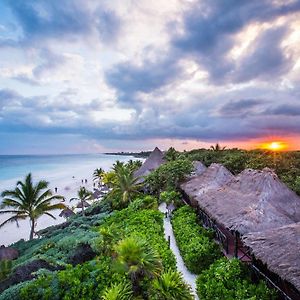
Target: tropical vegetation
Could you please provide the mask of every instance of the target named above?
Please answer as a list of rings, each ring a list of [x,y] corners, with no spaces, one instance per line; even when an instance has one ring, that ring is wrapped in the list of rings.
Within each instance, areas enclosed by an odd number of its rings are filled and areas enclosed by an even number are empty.
[[[218,244],[212,240],[213,233],[200,225],[197,220],[197,216],[193,209],[187,206],[184,206],[179,209],[173,214],[172,221],[173,228],[177,243],[184,261],[188,269],[195,274],[199,274],[206,269],[217,259],[221,257],[221,252]]]
[[[3,199],[2,203],[0,206],[0,214],[13,214],[7,220],[0,224],[0,228],[6,224],[12,222],[16,222],[18,226],[18,221],[29,218],[30,222],[30,234],[29,239],[32,240],[35,233],[36,221],[43,215],[47,215],[54,219],[57,219],[49,212],[59,209],[64,209],[65,205],[61,203],[52,204],[52,200],[62,200],[64,197],[57,195],[53,195],[52,191],[48,188],[49,184],[48,182],[43,180],[33,183],[31,173],[29,173],[25,178],[24,182],[18,181],[14,190],[4,190],[1,195]]]
[[[230,260],[223,258],[210,265],[209,269],[203,271],[197,278],[197,294],[201,300],[210,300],[215,299],[230,300],[234,299],[239,300],[251,299],[252,300],[266,300],[277,299],[275,293],[271,290],[267,288],[266,284],[261,281],[257,284],[252,284],[249,273],[245,266],[237,259]]]

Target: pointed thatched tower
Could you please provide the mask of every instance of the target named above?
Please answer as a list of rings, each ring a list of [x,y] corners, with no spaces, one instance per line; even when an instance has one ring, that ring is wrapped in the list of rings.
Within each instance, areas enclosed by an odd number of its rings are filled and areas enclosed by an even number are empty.
[[[150,155],[145,161],[141,167],[136,171],[135,170],[134,176],[137,177],[143,177],[146,176],[156,169],[161,165],[165,163],[167,161],[165,161],[163,152],[157,147],[156,147]],[[141,178],[139,182],[143,182],[144,180],[145,179]]]

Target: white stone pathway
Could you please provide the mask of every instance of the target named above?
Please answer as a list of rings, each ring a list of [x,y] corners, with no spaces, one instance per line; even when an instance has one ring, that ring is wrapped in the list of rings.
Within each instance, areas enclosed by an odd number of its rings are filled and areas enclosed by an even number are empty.
[[[199,299],[196,293],[196,281],[197,275],[193,274],[189,271],[185,265],[180,253],[178,246],[177,246],[172,226],[171,222],[169,217],[166,218],[164,218],[164,234],[167,241],[169,236],[170,238],[170,248],[173,252],[176,258],[176,260],[177,270],[182,273],[184,279],[187,284],[191,286],[192,290],[193,293],[196,300],[200,300]],[[166,203],[162,203],[159,207],[159,211],[163,212],[164,214],[167,212]]]

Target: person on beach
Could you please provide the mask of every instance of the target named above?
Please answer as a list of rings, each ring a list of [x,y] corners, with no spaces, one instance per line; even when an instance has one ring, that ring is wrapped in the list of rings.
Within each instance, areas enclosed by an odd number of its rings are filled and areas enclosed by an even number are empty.
[[[58,190],[56,186],[55,188],[55,192],[56,194]]]

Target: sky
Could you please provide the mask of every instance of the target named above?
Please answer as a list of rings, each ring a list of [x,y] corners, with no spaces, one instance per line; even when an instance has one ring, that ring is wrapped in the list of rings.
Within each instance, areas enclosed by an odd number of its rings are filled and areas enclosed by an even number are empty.
[[[180,150],[207,147],[218,142],[228,147],[255,148],[260,142],[279,140],[288,143],[290,149],[300,149],[300,0],[168,0],[160,1],[138,0],[0,0],[0,154],[92,153],[96,152],[150,150],[157,145],[163,149],[173,146]]]

